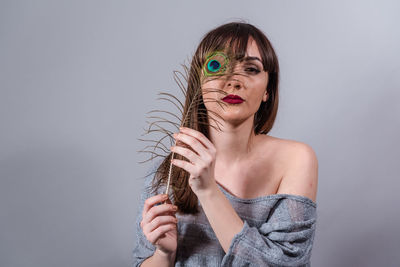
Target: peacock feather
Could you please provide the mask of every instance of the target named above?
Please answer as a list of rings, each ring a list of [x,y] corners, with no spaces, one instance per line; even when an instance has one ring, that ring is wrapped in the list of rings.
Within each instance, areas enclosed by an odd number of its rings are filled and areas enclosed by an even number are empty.
[[[180,126],[192,128],[193,124],[189,118],[208,118],[205,120],[198,120],[194,122],[207,127],[212,127],[221,132],[220,124],[224,120],[222,116],[211,110],[205,109],[205,103],[217,103],[223,110],[228,104],[220,100],[228,93],[218,88],[205,87],[204,83],[218,79],[226,79],[234,75],[247,75],[242,72],[235,72],[233,71],[238,61],[228,49],[224,51],[217,50],[206,54],[204,62],[192,61],[190,65],[186,64],[181,64],[183,71],[173,70],[173,77],[182,94],[180,98],[168,92],[158,92],[158,96],[157,100],[165,102],[171,106],[173,110],[154,109],[146,113],[148,127],[144,129],[145,133],[141,136],[150,136],[146,139],[138,138],[139,141],[149,143],[143,149],[138,151],[143,153],[150,154],[149,158],[138,163],[144,163],[159,157],[164,159],[170,156],[170,159],[174,159],[175,153],[169,151],[169,147],[179,145],[190,148],[184,144],[177,144],[173,137],[173,133],[179,131]],[[169,162],[169,171],[165,194],[168,194],[171,181],[172,168],[178,168]],[[191,83],[195,87],[188,91],[190,77],[192,78]],[[221,96],[215,97],[216,94]],[[169,141],[168,145],[164,144]]]

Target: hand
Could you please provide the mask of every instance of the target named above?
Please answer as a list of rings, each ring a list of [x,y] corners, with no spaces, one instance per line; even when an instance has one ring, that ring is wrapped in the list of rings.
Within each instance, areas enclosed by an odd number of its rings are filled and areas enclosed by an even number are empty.
[[[166,256],[173,255],[177,249],[177,228],[176,230],[177,220],[175,214],[177,210],[173,210],[174,206],[165,194],[160,194],[146,199],[142,214],[142,220],[140,224],[144,234],[149,242],[156,246],[158,250],[162,252]],[[155,204],[163,202],[161,201],[165,201],[168,203],[155,206]]]
[[[174,134],[174,138],[188,145],[192,149],[185,148],[181,146],[172,146],[170,150],[188,159],[189,162],[182,160],[174,159],[170,162],[176,166],[180,167],[190,173],[189,184],[194,193],[198,196],[214,189],[217,185],[214,176],[214,171],[216,155],[216,149],[212,142],[200,132],[186,127],[181,127],[179,134]]]

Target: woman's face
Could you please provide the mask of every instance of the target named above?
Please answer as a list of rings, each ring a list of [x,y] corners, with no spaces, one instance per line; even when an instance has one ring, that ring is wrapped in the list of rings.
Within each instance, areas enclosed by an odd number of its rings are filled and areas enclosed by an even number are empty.
[[[232,67],[234,71],[233,75],[223,75],[218,78],[218,76],[212,76],[212,80],[205,77],[202,87],[203,98],[207,110],[212,110],[222,117],[224,121],[233,125],[238,125],[249,119],[253,120],[254,116],[258,109],[262,101],[266,102],[268,94],[266,90],[268,82],[268,73],[264,71],[261,60],[261,56],[256,43],[253,38],[249,37],[246,54],[243,60],[236,63]],[[228,95],[233,95],[240,96],[244,102],[236,101],[230,101],[226,102],[221,100]],[[226,95],[216,92],[208,92],[207,89],[217,89],[225,91]],[[211,69],[219,63],[212,62],[209,66]],[[221,101],[223,108],[219,104],[209,100],[216,100]]]

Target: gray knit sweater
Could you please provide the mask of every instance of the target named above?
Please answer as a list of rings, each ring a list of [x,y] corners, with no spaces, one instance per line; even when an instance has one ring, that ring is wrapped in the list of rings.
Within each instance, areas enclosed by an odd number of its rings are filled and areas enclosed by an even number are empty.
[[[234,237],[226,254],[222,248],[199,202],[200,213],[193,215],[176,214],[178,221],[177,229],[178,233],[178,245],[175,266],[310,266],[310,260],[316,225],[316,203],[304,196],[284,194],[276,194],[250,199],[242,199],[234,196],[218,185],[220,189],[229,200],[233,207],[244,222],[243,228]],[[155,248],[145,237],[140,226],[141,216],[144,202],[150,195],[146,189],[151,184],[151,178],[146,178],[140,199],[135,229],[137,238],[135,247],[133,251],[133,266],[139,266],[147,258],[153,255]],[[159,193],[164,193],[161,189]]]

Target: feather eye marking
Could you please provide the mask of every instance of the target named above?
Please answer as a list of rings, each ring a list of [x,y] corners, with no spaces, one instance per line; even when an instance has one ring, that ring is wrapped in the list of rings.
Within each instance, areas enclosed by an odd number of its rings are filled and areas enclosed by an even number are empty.
[[[216,51],[211,53],[207,56],[207,58],[203,68],[203,73],[205,76],[224,75],[225,72],[229,63],[229,59],[227,55],[224,52],[220,51]]]

